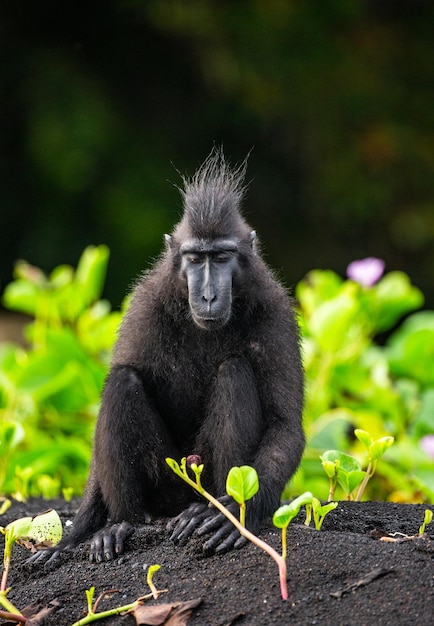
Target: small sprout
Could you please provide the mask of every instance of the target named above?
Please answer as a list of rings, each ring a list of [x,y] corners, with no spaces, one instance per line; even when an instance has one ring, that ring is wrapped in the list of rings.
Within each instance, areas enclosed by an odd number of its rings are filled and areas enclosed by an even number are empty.
[[[142,605],[144,601],[152,598],[154,594],[150,594],[141,597],[129,604],[104,611],[98,612],[97,609],[101,599],[108,594],[113,593],[118,590],[111,590],[101,593],[95,602],[93,601],[95,590],[94,586],[85,591],[87,602],[87,615],[70,626],[84,626],[98,620],[102,620],[109,617],[121,614],[134,613],[135,610]],[[165,590],[157,592],[157,598],[160,593],[162,593],[168,590]]]
[[[284,601],[288,598],[287,583],[286,577],[287,572],[285,559],[270,546],[243,526],[237,518],[218,500],[203,488],[200,482],[200,474],[204,468],[202,463],[199,467],[192,463],[191,467],[195,474],[196,481],[191,480],[187,472],[185,456],[181,461],[180,466],[173,458],[166,458],[166,462],[172,470],[176,474],[211,503],[217,509],[237,528],[241,535],[263,550],[273,558],[278,566],[280,584],[281,596]]]
[[[338,506],[338,502],[330,502],[324,505],[323,506],[318,498],[312,497],[312,504],[306,504],[306,519],[305,524],[309,527],[313,511],[314,524],[317,531],[321,530],[322,525],[324,520],[327,514]]]
[[[426,509],[424,513],[424,520],[422,524],[419,529],[419,536],[423,537],[427,525],[430,524],[433,518],[433,513],[430,509]]]
[[[5,537],[5,542],[3,563],[4,567],[0,587],[0,605],[8,612],[21,616],[21,614],[10,602],[7,598],[7,582],[10,566],[13,546],[15,542],[20,542],[26,539],[34,540],[45,545],[55,545],[60,540],[62,533],[62,526],[58,514],[52,510],[35,518],[27,517],[21,518],[10,523],[4,528],[0,526],[0,531]]]
[[[15,491],[13,495],[14,499],[20,502],[24,502],[28,499],[29,495],[29,485],[30,481],[34,474],[34,470],[30,467],[21,468],[20,466],[16,466],[15,471],[14,481],[15,485]]]
[[[433,517],[433,513],[430,509],[426,509],[424,513],[424,520],[421,526],[420,526],[418,534],[413,535],[409,535],[399,532],[390,533],[386,533],[379,539],[386,542],[399,542],[412,540],[424,538],[426,527],[432,521]]]
[[[154,598],[154,599],[158,599],[159,593],[156,587],[153,582],[153,577],[156,571],[160,570],[160,565],[156,564],[155,564],[148,567],[147,576],[147,583],[149,587]]]
[[[0,506],[0,515],[3,515],[10,507],[12,503],[10,499],[6,498],[0,498],[0,502],[2,502]]]
[[[64,487],[62,490],[62,494],[66,502],[70,502],[72,499],[74,492],[74,488],[72,487]]]
[[[251,499],[259,490],[259,479],[256,470],[250,466],[242,466],[240,467],[232,467],[228,474],[226,482],[226,491],[237,503],[240,507],[240,523],[245,526],[246,501]]]
[[[357,438],[364,446],[368,453],[368,466],[365,472],[358,460],[351,456],[342,452],[335,450],[328,450],[320,457],[324,469],[329,479],[329,492],[328,501],[333,500],[335,491],[338,485],[343,489],[347,500],[353,500],[360,501],[367,484],[370,479],[375,473],[379,460],[394,441],[394,437],[388,436],[374,440],[368,432],[357,428],[354,433]]]
[[[301,507],[305,505],[309,505],[312,501],[313,497],[309,491],[294,499],[291,503],[283,505],[273,514],[273,524],[278,528],[282,528],[282,558],[286,560],[287,550],[287,528],[290,522],[296,517],[299,512]]]
[[[352,493],[364,479],[366,473],[361,470],[361,465],[354,457],[336,450],[327,450],[320,458],[327,475],[329,478],[330,484],[328,500],[332,500],[338,484],[341,486],[348,500],[353,500]]]
[[[93,599],[94,597],[95,588],[94,586],[89,589],[85,591],[87,603],[87,611],[88,615],[93,615],[94,613]]]
[[[379,461],[388,448],[392,446],[394,442],[394,438],[391,436],[382,437],[375,441],[368,432],[357,428],[354,432],[355,435],[367,449],[369,461],[365,476],[357,492],[356,501],[360,501],[365,488],[368,482],[375,472]]]

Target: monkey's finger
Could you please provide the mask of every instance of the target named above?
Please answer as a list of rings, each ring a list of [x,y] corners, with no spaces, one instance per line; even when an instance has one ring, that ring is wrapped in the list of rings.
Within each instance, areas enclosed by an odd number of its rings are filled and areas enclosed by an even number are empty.
[[[99,563],[103,561],[103,541],[101,533],[97,533],[92,539],[90,543],[89,557],[89,561],[95,563]]]
[[[249,543],[249,540],[245,537],[241,535],[240,535],[236,541],[234,545],[235,550],[236,549],[239,549],[243,547]]]
[[[105,561],[109,561],[113,560],[114,556],[113,547],[113,542],[114,538],[111,532],[107,532],[102,535],[102,552],[98,556],[100,557],[100,561],[102,560],[102,556]]]
[[[180,541],[189,538],[194,532],[197,528],[202,523],[206,513],[202,513],[198,515],[188,520],[188,519],[181,520],[178,526],[174,530],[170,538],[173,541]]]
[[[242,547],[248,540],[240,535],[238,530],[235,529],[218,545],[215,548],[215,554],[222,554],[234,548]]]
[[[233,526],[228,522],[227,524],[223,524],[219,529],[209,540],[204,543],[203,548],[205,552],[217,552],[218,547],[221,545],[225,546],[221,551],[226,551],[232,547],[236,539],[239,535],[238,530],[233,530]]]
[[[197,530],[196,533],[198,536],[202,536],[206,534],[217,530],[222,527],[231,527],[230,522],[225,523],[226,518],[220,513],[215,515],[203,522]]]
[[[32,565],[38,565],[43,564],[45,568],[49,568],[57,561],[61,551],[57,550],[48,549],[37,552],[27,559],[25,563]]]
[[[117,526],[112,528],[115,530],[114,535],[114,545],[115,552],[118,556],[123,553],[125,540],[129,538],[132,534],[134,529],[132,525],[128,522],[124,521],[119,525],[115,525]]]
[[[181,525],[185,526],[191,518],[197,515],[202,511],[206,509],[207,505],[202,503],[192,503],[188,508],[183,511],[178,515],[170,519],[165,527],[169,530],[172,530],[176,527]]]
[[[174,541],[178,541],[182,539],[187,538],[192,535],[197,526],[209,515],[209,510],[206,505],[199,503],[195,503],[181,513],[181,514],[169,521],[167,528],[172,531],[170,540]]]

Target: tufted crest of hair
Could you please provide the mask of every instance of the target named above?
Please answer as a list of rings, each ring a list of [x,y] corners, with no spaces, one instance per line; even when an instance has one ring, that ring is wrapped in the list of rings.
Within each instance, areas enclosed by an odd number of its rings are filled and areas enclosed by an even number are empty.
[[[182,192],[184,203],[184,217],[183,222],[187,222],[190,232],[200,238],[213,238],[230,234],[244,236],[247,226],[240,214],[240,205],[245,191],[244,180],[247,162],[245,161],[239,166],[233,169],[227,164],[221,149],[215,149],[210,155],[191,179],[183,178],[184,186]]]

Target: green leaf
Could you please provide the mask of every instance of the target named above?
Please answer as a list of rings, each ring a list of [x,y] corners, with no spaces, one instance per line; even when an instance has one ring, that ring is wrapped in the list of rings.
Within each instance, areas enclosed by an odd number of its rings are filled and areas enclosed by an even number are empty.
[[[31,517],[24,517],[16,520],[8,524],[5,529],[9,536],[12,543],[21,538],[28,537],[28,533],[31,527],[32,519]]]
[[[340,451],[334,450],[327,450],[321,457],[321,459],[327,461],[336,463],[337,460],[338,464],[338,470],[346,472],[356,471],[361,469],[361,466],[358,460],[354,457]]]
[[[168,465],[172,471],[176,474],[181,477],[183,476],[181,469],[177,461],[173,459],[168,457],[165,460]]]
[[[357,438],[368,450],[373,441],[372,436],[366,431],[359,429],[355,429],[354,433]]]
[[[416,287],[412,285],[410,279],[404,272],[394,271],[386,274],[377,284],[373,289],[373,295],[375,298],[378,319],[376,325],[377,331],[382,332],[394,326],[403,315],[420,307],[423,305],[424,299],[422,292]]]
[[[226,483],[226,491],[238,504],[242,504],[253,497],[258,492],[259,486],[259,480],[257,472],[253,467],[247,466],[243,466],[239,467],[232,467],[229,471]]]
[[[375,441],[370,445],[369,450],[369,455],[370,459],[375,460],[379,460],[386,450],[392,446],[394,442],[394,437],[390,436],[386,436]]]
[[[346,289],[332,300],[328,300],[319,305],[312,315],[309,328],[321,349],[329,352],[339,349],[343,344],[347,342],[347,334],[351,326],[354,322],[356,314],[359,308],[356,296],[358,287],[348,283]]]
[[[322,465],[326,473],[329,478],[333,478],[336,476],[337,470],[337,466],[336,461],[323,460],[323,457],[319,457],[322,459]]]
[[[8,309],[21,312],[33,316],[35,315],[38,301],[38,290],[35,285],[22,279],[18,279],[6,286],[3,296],[3,303]]]
[[[6,421],[2,421],[0,424],[0,454],[4,455],[10,450],[14,448],[24,439],[25,433],[23,426],[18,422]]]
[[[291,521],[297,516],[302,506],[304,506],[312,503],[313,497],[312,492],[305,492],[288,504],[283,505],[277,509],[273,516],[273,524],[278,528],[286,528]]]
[[[322,505],[321,504],[318,498],[313,498],[313,502],[312,502],[314,510],[315,511],[316,511],[319,516],[323,517],[332,510],[336,509],[338,505],[338,502],[332,502]]]
[[[33,518],[27,533],[22,536],[27,537],[34,540],[38,543],[47,543],[53,546],[58,544],[62,537],[62,524],[59,515],[55,510],[52,509]]]
[[[99,246],[90,246],[85,249],[78,263],[75,277],[75,281],[80,291],[84,306],[87,306],[99,298],[101,295],[104,284],[109,256],[109,250],[107,246],[101,245]]]

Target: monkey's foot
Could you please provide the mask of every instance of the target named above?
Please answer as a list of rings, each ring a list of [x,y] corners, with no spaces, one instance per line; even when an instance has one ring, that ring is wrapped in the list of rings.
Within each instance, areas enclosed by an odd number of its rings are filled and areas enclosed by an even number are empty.
[[[125,521],[124,522],[108,526],[99,531],[92,537],[90,545],[89,561],[99,563],[112,560],[117,556],[123,553],[124,545],[125,540],[130,537],[133,531],[133,526],[129,523]]]

